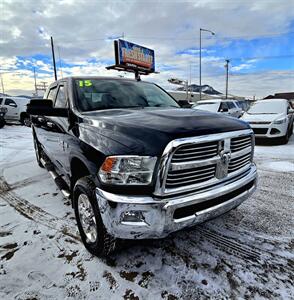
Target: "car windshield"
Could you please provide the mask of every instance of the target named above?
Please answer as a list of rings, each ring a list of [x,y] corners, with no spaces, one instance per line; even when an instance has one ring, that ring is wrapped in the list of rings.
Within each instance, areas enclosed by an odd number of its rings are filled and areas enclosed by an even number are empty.
[[[197,105],[193,108],[197,109],[206,110],[212,112],[218,112],[219,107],[219,103],[217,102],[208,102],[204,103],[200,103],[196,104]]]
[[[174,107],[178,108],[180,107],[173,98],[172,98],[160,88],[154,84],[139,81],[108,79],[80,79],[75,81],[78,99],[78,108],[82,111],[91,111],[104,109],[125,108],[163,107]]]
[[[260,101],[255,103],[249,108],[250,109],[246,112],[249,114],[277,114],[284,113],[285,111],[285,107],[284,103],[272,101],[273,102],[264,102]]]

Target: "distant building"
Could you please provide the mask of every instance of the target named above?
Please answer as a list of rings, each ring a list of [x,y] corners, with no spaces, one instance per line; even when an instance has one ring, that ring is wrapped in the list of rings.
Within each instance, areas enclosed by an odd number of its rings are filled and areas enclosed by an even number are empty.
[[[275,93],[274,95],[270,95],[264,98],[265,99],[285,99],[294,101],[294,92],[287,92],[285,93]]]

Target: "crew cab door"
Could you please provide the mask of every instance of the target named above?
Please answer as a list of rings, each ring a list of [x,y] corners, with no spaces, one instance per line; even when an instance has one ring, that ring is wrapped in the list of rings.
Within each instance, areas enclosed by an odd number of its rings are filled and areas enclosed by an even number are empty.
[[[50,130],[50,134],[48,144],[50,144],[50,151],[53,156],[53,161],[56,166],[62,173],[66,173],[69,167],[68,155],[69,147],[69,142],[70,136],[68,132],[69,125],[67,117],[48,117],[46,123],[47,121],[47,126]],[[68,104],[67,89],[66,82],[62,82],[57,86],[57,91],[54,102],[54,108],[68,108]]]
[[[18,120],[19,118],[19,109],[17,104],[13,99],[9,98],[5,98],[4,101],[4,107],[8,108],[7,109],[6,116],[5,114],[5,119],[14,120]]]
[[[53,155],[52,142],[54,138],[54,132],[52,127],[50,123],[49,117],[41,115],[42,116],[37,116],[34,121],[34,128],[36,132],[38,141],[40,142],[43,147],[44,150],[48,157],[52,160]],[[57,85],[52,85],[54,86],[51,86],[49,91],[45,94],[45,98],[50,100],[55,101],[55,97],[57,92]]]

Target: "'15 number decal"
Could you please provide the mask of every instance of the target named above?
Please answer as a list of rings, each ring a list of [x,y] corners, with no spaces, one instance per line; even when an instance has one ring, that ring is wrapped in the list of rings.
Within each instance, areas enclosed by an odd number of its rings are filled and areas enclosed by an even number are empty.
[[[79,87],[88,87],[92,86],[92,84],[91,80],[80,80],[79,83]]]

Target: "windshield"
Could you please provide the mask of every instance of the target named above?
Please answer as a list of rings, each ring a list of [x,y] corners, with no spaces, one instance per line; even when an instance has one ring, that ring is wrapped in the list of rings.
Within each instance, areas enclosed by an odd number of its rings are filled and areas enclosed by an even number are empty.
[[[259,101],[261,102],[257,102],[252,105],[247,112],[249,114],[277,114],[284,113],[286,110],[284,103],[278,102],[265,102]]]
[[[78,98],[78,108],[82,111],[89,111],[105,109],[124,108],[133,108],[137,107],[141,108],[146,107],[180,107],[173,98],[172,98],[165,92],[157,86],[153,84],[139,81],[118,80],[112,79],[80,79],[75,81]]]
[[[220,103],[214,102],[205,102],[207,103],[203,103],[195,104],[197,105],[193,108],[197,109],[206,110],[212,112],[218,112],[219,104]]]

